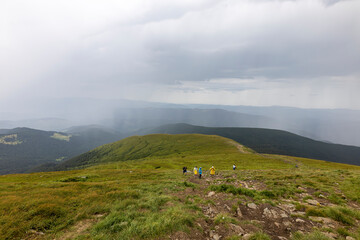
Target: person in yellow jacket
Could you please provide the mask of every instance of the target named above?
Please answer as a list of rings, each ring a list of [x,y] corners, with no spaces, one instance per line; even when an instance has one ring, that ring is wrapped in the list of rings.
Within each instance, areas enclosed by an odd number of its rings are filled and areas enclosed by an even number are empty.
[[[193,171],[195,176],[198,174],[198,170],[197,166],[195,166]]]
[[[210,169],[210,175],[215,175],[215,169],[213,165]]]

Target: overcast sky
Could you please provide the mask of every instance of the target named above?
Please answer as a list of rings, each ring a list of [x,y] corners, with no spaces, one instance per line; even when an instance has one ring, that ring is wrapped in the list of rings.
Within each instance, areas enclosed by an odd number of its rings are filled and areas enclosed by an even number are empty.
[[[60,98],[82,97],[87,98],[119,98],[177,103],[193,103],[264,106],[275,105],[309,108],[341,108],[360,109],[360,0],[339,1],[329,0],[134,0],[115,1],[67,0],[0,0],[0,101],[5,102],[15,98],[19,102],[32,97],[45,98],[53,97]]]

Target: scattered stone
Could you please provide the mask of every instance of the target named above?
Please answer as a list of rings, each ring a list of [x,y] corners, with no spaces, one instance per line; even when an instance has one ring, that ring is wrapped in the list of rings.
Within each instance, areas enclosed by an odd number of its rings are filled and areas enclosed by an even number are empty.
[[[233,230],[235,233],[240,234],[244,234],[245,233],[244,229],[239,226],[234,224],[230,224],[230,226]]]
[[[298,189],[304,191],[306,191],[306,189],[302,187],[299,186]]]
[[[273,223],[279,228],[281,227],[281,224],[277,222]]]
[[[279,216],[277,212],[275,210],[271,209],[271,210],[267,208],[265,208],[263,212],[263,215],[268,218],[278,218]]]
[[[318,206],[321,204],[316,200],[311,199],[307,199],[306,202],[311,205]]]
[[[242,239],[246,240],[250,239],[251,235],[252,234],[245,234],[242,238]]]
[[[213,234],[215,235],[211,238],[214,240],[220,240],[221,238],[222,237],[218,234]]]
[[[287,238],[282,236],[278,236],[278,239],[281,240],[289,240]]]
[[[316,222],[320,222],[326,224],[330,224],[334,222],[333,220],[329,218],[319,217],[310,216],[309,219]]]
[[[236,213],[238,217],[242,217],[243,215],[240,208],[238,207],[236,211]]]
[[[257,210],[255,209],[257,209],[257,205],[254,203],[248,203],[247,206],[248,207],[251,209]]]
[[[210,191],[212,192],[209,192],[207,196],[210,197],[216,194],[214,191]]]
[[[287,218],[289,216],[284,212],[283,211],[280,215],[281,218]]]
[[[346,240],[356,240],[356,239],[350,236],[348,236],[347,235]]]
[[[43,235],[46,234],[40,231],[37,231],[33,229],[30,229],[29,232],[33,234],[39,235]]]
[[[337,237],[337,235],[331,232],[326,232],[322,234],[331,239],[336,239]]]
[[[291,226],[291,222],[289,221],[284,221],[283,224],[284,226],[289,227]]]
[[[295,221],[298,223],[304,223],[305,221],[299,218],[298,217]]]
[[[227,209],[229,211],[231,211],[231,208],[226,204],[225,203],[224,208]]]
[[[303,198],[310,196],[308,193],[300,193],[300,197]]]
[[[295,211],[295,206],[293,204],[289,203],[287,204],[280,204],[278,207],[286,212],[291,213]]]
[[[326,197],[322,194],[319,194],[319,198],[324,198]]]
[[[307,214],[304,212],[296,212],[294,213],[301,216],[305,216]]]
[[[251,223],[259,225],[264,225],[265,223],[265,221],[253,220],[251,220]]]

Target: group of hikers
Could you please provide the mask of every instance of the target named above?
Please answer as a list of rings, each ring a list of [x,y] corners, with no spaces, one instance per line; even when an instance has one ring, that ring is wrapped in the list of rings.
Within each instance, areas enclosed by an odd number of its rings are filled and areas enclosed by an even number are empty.
[[[202,176],[203,171],[202,168],[202,167],[197,168],[197,166],[195,166],[193,170],[194,175],[199,177],[200,180]],[[215,175],[215,169],[213,165],[209,170],[210,171],[210,175],[213,176]],[[183,168],[183,175],[187,173],[187,168],[185,165]],[[237,165],[233,164],[233,170],[236,170],[236,166]]]

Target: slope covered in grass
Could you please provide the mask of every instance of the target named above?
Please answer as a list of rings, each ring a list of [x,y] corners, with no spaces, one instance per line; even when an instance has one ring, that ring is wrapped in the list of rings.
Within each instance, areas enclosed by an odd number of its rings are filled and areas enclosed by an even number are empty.
[[[176,163],[180,161],[187,161],[195,158],[207,160],[207,156],[211,156],[210,159],[215,162],[223,156],[231,157],[240,153],[238,146],[241,146],[232,140],[217,136],[213,136],[196,134],[171,135],[163,134],[154,134],[145,136],[135,136],[124,139],[114,143],[104,145],[97,148],[63,163],[57,166],[56,170],[63,170],[111,162],[121,162],[131,160],[156,160],[167,158],[175,161],[168,161],[159,162],[160,168],[162,164]],[[246,151],[251,151],[245,148]]]
[[[74,239],[206,239],[212,234],[221,234],[224,239],[240,239],[240,230],[253,236],[270,236],[272,240],[280,236],[290,239],[291,232],[300,239],[330,231],[328,225],[316,222],[319,217],[331,222],[334,234],[340,237],[347,236],[360,237],[357,233],[359,226],[360,214],[357,210],[360,202],[360,194],[358,187],[360,176],[360,167],[349,165],[293,157],[274,155],[262,155],[240,146],[233,141],[222,137],[198,135],[152,135],[141,137],[134,137],[95,149],[99,159],[94,158],[91,167],[78,170],[0,176],[0,239],[55,239],[59,240]],[[213,164],[217,170],[217,175],[211,178],[205,170],[202,179],[195,178],[191,173],[183,175],[181,169],[184,164],[190,168],[201,165],[206,171]],[[284,206],[293,209],[286,212],[286,218],[272,219],[262,214],[267,211],[279,213]],[[308,205],[307,200],[318,200],[320,205]],[[254,210],[247,206],[252,202],[258,207]],[[230,170],[234,162],[238,167],[237,171]],[[209,191],[214,191],[215,195],[209,196]],[[124,157],[119,162],[119,155]],[[302,228],[301,233],[294,233]],[[277,229],[275,222],[280,224]]]
[[[288,132],[280,130],[256,128],[217,127],[207,127],[195,126],[187,124],[170,124],[142,132],[145,134],[156,133],[179,134],[189,134],[193,133],[215,135],[221,136],[232,139],[260,153],[277,154],[324,160],[341,163],[360,165],[360,147],[342,145],[340,144],[334,144],[317,141]]]

